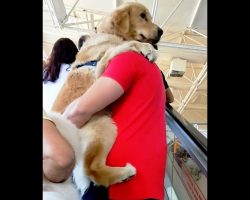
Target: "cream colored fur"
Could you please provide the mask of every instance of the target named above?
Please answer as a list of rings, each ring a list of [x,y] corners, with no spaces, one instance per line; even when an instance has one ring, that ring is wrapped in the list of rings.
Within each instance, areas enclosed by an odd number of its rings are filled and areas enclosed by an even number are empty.
[[[112,57],[124,51],[131,50],[140,52],[151,60],[156,59],[156,54],[151,45],[129,40],[136,40],[150,43],[159,39],[156,25],[152,23],[148,10],[142,5],[138,3],[131,3],[117,9],[108,16],[100,25],[97,29],[98,34],[87,40],[76,57],[76,61],[73,65],[73,69],[69,74],[67,79],[55,101],[52,110],[63,114],[66,107],[74,100],[86,92],[86,91],[103,72],[106,65]],[[79,130],[82,158],[76,167],[76,171],[83,169],[85,174],[96,184],[106,186],[124,181],[136,174],[136,169],[128,163],[124,166],[111,167],[106,165],[106,158],[116,138],[117,132],[116,127],[112,120],[108,111],[103,110],[97,113]],[[86,62],[93,60],[100,60],[96,72],[96,76],[92,71],[82,68],[76,68],[77,64]],[[82,188],[83,178],[75,175],[77,187]],[[141,21],[139,13],[145,13],[147,20]]]

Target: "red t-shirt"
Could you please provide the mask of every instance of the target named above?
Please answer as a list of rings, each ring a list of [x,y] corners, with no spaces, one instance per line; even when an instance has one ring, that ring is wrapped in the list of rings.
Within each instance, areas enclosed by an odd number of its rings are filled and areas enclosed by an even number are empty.
[[[113,185],[109,187],[109,195],[110,199],[129,200],[136,200],[148,198],[164,199],[164,178],[167,152],[166,137],[165,104],[165,95],[161,72],[156,64],[150,62],[140,54],[132,51],[129,51],[118,55],[111,60],[104,73],[103,76],[112,78],[120,84],[125,92],[120,98],[111,105],[112,113],[112,117],[118,128],[118,136],[107,158],[107,165],[112,166],[124,166],[130,162],[137,170],[136,176],[126,182]]]

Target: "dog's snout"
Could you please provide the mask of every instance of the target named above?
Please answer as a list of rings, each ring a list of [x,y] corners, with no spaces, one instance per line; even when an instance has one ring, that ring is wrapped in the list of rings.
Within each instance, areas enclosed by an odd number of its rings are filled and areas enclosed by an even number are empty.
[[[155,37],[152,41],[153,45],[154,44],[158,43],[163,33],[163,30],[159,27],[157,27],[157,31],[155,35]]]
[[[158,37],[161,37],[163,33],[163,30],[162,29],[158,27]]]

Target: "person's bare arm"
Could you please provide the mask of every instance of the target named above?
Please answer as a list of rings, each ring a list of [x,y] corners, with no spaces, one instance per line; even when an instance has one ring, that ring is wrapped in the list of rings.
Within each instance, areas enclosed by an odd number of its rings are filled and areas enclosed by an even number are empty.
[[[53,182],[61,182],[65,180],[69,177],[71,173],[75,163],[75,159],[74,152],[72,148],[68,142],[64,138],[56,127],[54,123],[49,120],[45,119],[43,119],[43,173],[45,177],[49,180]]]
[[[71,103],[66,109],[64,113],[65,116],[74,124],[79,128],[83,126],[91,117],[93,114],[103,109],[110,104],[119,98],[124,92],[122,87],[119,83],[112,79],[107,77],[100,77],[83,95]]]

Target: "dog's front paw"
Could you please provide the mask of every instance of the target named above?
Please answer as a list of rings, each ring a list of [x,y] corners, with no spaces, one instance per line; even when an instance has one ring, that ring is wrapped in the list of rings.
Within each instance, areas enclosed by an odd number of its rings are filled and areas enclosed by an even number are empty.
[[[141,54],[145,56],[143,57],[146,57],[150,62],[154,62],[157,58],[158,57],[157,52],[151,44],[147,43],[143,43],[143,45],[140,49]]]
[[[151,62],[157,61],[156,60],[158,56],[157,51],[154,50],[152,51],[146,55],[146,58]]]

